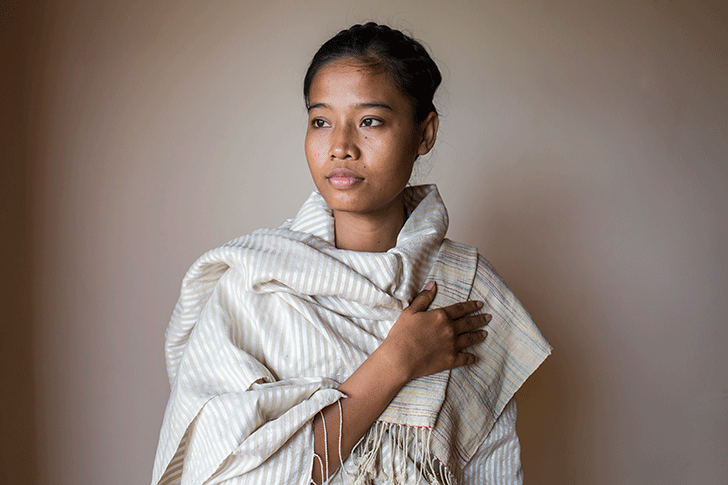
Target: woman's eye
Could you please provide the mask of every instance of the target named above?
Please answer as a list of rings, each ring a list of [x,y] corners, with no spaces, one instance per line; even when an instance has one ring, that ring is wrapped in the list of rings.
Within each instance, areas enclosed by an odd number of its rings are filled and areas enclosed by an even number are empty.
[[[327,126],[328,124],[325,120],[317,118],[313,120],[312,119],[311,125],[315,128],[323,128]]]
[[[366,127],[373,127],[378,126],[382,124],[382,121],[378,119],[372,118],[366,118],[361,122],[361,126]]]

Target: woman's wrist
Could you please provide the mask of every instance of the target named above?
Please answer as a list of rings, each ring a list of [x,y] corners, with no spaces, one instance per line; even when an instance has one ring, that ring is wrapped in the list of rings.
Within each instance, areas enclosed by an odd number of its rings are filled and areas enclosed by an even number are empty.
[[[388,343],[375,350],[338,389],[348,397],[338,403],[338,411],[335,404],[328,406],[314,418],[314,452],[328,467],[315,463],[312,469],[312,480],[316,483],[321,483],[323,477],[332,475],[343,461],[347,458],[353,448],[399,391],[409,380],[409,370],[397,363],[397,353],[395,348]],[[334,432],[326,432],[327,428],[337,430]],[[320,468],[324,468],[323,475]]]
[[[401,388],[414,378],[415,370],[412,365],[412,360],[406,358],[401,350],[392,342],[385,340],[368,358],[376,361],[376,365],[392,384]]]

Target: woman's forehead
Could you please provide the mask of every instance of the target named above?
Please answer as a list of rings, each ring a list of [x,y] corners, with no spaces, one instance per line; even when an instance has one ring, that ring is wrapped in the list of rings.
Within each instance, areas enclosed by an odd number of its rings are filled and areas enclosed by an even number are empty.
[[[365,65],[353,59],[344,59],[331,62],[321,68],[315,76],[311,85],[309,96],[309,103],[312,108],[316,105],[334,102],[350,105],[366,103],[382,103],[392,106],[409,105],[410,103],[407,97],[403,95],[391,81],[385,71]]]

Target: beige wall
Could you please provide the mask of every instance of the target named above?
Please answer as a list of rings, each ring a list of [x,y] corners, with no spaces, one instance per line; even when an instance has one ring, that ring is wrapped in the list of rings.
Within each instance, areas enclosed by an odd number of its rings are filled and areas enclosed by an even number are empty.
[[[168,391],[162,352],[164,330],[186,268],[205,250],[260,226],[272,226],[291,216],[313,187],[308,178],[302,147],[305,119],[300,87],[306,64],[321,42],[350,23],[372,18],[412,30],[429,45],[446,79],[437,101],[442,113],[440,139],[419,180],[438,184],[451,213],[451,237],[478,246],[517,292],[556,349],[521,392],[519,429],[528,484],[728,484],[728,306],[724,297],[728,286],[728,14],[720,1],[633,2],[509,1],[275,2],[42,1],[21,10],[19,2],[0,2],[0,77],[4,168],[2,188],[4,269],[3,296],[8,318],[2,326],[2,456],[0,476],[10,483],[75,484],[147,484]]]

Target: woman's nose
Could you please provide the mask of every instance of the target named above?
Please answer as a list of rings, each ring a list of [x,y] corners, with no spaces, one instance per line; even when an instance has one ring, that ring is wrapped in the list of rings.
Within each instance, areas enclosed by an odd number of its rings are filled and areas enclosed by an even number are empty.
[[[345,159],[349,158],[358,159],[360,154],[356,137],[356,129],[348,126],[342,126],[333,130],[330,149],[330,157],[338,159]]]

